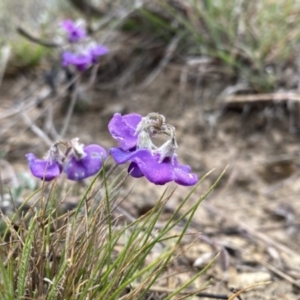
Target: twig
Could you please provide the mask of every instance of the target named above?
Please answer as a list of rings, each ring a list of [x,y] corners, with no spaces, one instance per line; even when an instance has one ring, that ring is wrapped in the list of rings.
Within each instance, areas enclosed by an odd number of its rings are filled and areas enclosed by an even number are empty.
[[[291,93],[272,93],[258,94],[240,95],[236,95],[223,98],[223,102],[227,104],[230,103],[243,103],[247,102],[274,101],[287,101],[287,100],[300,102],[300,94],[293,93],[289,92]]]
[[[14,108],[8,109],[1,114],[0,115],[0,120],[3,119],[8,118],[25,111],[35,106],[39,101],[35,98],[27,104],[23,104],[25,103],[23,101],[19,106]]]
[[[33,123],[26,113],[22,113],[22,116],[25,122],[34,133],[49,146],[52,146],[53,144],[53,143],[49,137],[37,126]]]
[[[79,78],[79,76],[75,76],[72,80],[65,85],[63,87],[59,94],[55,97],[51,99],[51,103],[50,104],[45,106],[37,117],[35,117],[34,122],[38,120],[41,117],[48,111],[50,107],[54,105],[54,103],[58,101],[75,81]],[[41,101],[36,101],[36,99],[34,99],[26,106],[21,104],[18,108],[14,109],[10,109],[5,112],[1,115],[0,114],[0,119],[1,121],[1,117],[3,118],[24,112]],[[17,121],[13,122],[8,126],[0,131],[0,136],[2,135],[18,122],[18,120],[15,120]],[[18,133],[20,134],[24,133],[28,128],[26,128],[20,132]],[[44,98],[40,100],[43,101],[47,98]],[[17,139],[18,135],[14,138]]]
[[[299,288],[300,288],[300,282],[294,279],[290,276],[286,274],[277,268],[264,261],[260,259],[256,259],[257,263],[258,263],[262,265],[278,276],[291,283]]]
[[[51,103],[50,104],[45,106],[39,114],[39,115],[35,117],[34,121],[36,121],[43,116],[54,103],[58,101],[61,97],[68,89],[79,77],[79,75],[77,75],[65,85],[63,87],[59,94],[55,97],[51,99]],[[19,135],[17,135],[14,138],[11,143],[14,143],[18,138],[18,136],[24,133],[28,129],[27,127],[25,128],[19,132]],[[6,129],[1,132],[0,131],[0,136],[6,132],[10,127],[14,125],[14,123],[6,127]],[[22,113],[22,111],[20,108],[18,113]],[[30,122],[29,126],[30,128],[30,126],[32,122]]]
[[[223,299],[227,300],[229,297],[230,296],[220,294],[216,294],[204,293],[200,292],[200,293],[195,292],[197,291],[193,292],[188,291],[190,292],[181,291],[179,294],[193,294],[197,296],[198,297],[204,297],[214,299]],[[155,286],[151,286],[149,290],[157,292],[166,293],[170,293],[174,292],[174,290],[166,287]]]
[[[283,251],[289,255],[299,258],[299,254],[286,246],[280,243],[275,241],[265,234],[254,228],[249,226],[245,223],[240,220],[236,220],[230,213],[229,215],[224,213],[210,204],[206,203],[202,204],[211,212],[219,215],[223,218],[227,220],[229,219],[230,221],[235,223],[240,228],[249,234],[263,241],[267,244],[272,246],[279,250]]]
[[[219,294],[202,293],[201,293],[196,294],[197,297],[204,297],[212,299],[223,299],[228,300],[229,297],[225,295]]]
[[[51,135],[54,140],[59,140],[59,135],[56,130],[53,122],[54,108],[52,104],[49,108],[48,113],[47,115],[46,115],[44,128],[46,132],[47,132]]]
[[[20,26],[19,25],[16,29],[18,33],[29,40],[34,43],[39,44],[46,47],[55,48],[61,47],[62,45],[52,42],[50,42],[44,41],[40,39],[33,36],[29,33],[23,28]]]
[[[174,37],[168,46],[166,50],[165,55],[157,67],[146,79],[141,85],[142,88],[144,88],[153,82],[156,77],[161,73],[164,68],[165,68],[172,58],[176,49],[181,38],[181,37],[182,36],[178,35]]]
[[[92,68],[90,77],[88,83],[86,87],[87,90],[91,88],[92,88],[96,81],[97,75],[97,73],[99,69],[100,65],[100,63],[97,64],[92,67]]]
[[[59,135],[63,138],[67,130],[73,113],[76,102],[78,95],[78,91],[80,79],[80,76],[76,82],[75,80],[74,87],[74,88],[71,99],[71,102],[68,108],[67,115],[66,115],[64,124],[62,129]]]
[[[218,99],[226,99],[232,96],[232,97],[236,97],[236,94],[239,93],[241,94],[241,92],[247,92],[251,91],[251,89],[249,85],[244,83],[237,83],[237,84],[229,86],[228,86],[222,91],[218,97]]]

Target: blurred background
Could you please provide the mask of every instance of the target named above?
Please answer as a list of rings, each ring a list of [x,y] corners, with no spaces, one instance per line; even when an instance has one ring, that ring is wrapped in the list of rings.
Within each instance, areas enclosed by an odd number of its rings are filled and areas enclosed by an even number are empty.
[[[168,122],[175,125],[179,147],[178,155],[182,163],[189,164],[200,177],[209,171],[215,169],[190,200],[195,201],[206,188],[210,186],[227,165],[227,170],[219,185],[200,208],[195,217],[196,228],[208,238],[198,245],[197,250],[186,255],[192,265],[199,256],[207,252],[207,244],[224,250],[226,258],[206,274],[213,282],[211,291],[226,292],[232,287],[240,288],[271,279],[273,283],[245,294],[242,299],[299,299],[300,277],[299,231],[300,201],[299,127],[300,75],[300,1],[296,0],[147,0],[105,1],[93,0],[4,1],[0,2],[0,134],[1,176],[4,188],[9,187],[15,197],[22,201],[23,192],[34,189],[38,185],[30,176],[24,154],[34,152],[41,157],[64,125],[67,111],[70,104],[70,85],[60,65],[60,53],[57,48],[45,46],[43,42],[54,44],[60,42],[59,25],[63,19],[84,19],[90,34],[96,41],[110,48],[110,54],[102,58],[97,69],[89,70],[82,76],[79,94],[65,138],[79,137],[83,143],[99,142],[107,148],[115,145],[107,130],[107,125],[113,114],[135,112],[144,115],[154,111],[165,115]],[[166,187],[155,187],[142,179],[140,185],[131,179],[126,182],[128,189],[135,184],[126,205],[138,216],[146,211],[158,198]],[[175,207],[187,193],[187,188],[178,187],[170,205]]]

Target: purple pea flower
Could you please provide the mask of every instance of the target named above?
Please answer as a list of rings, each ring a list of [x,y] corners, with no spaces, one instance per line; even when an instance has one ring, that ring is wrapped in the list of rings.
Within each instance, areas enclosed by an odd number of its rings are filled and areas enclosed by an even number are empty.
[[[113,117],[109,123],[108,126],[109,131],[113,138],[119,142],[121,149],[126,150],[124,151],[137,147],[138,137],[135,133],[138,125],[142,120],[142,116],[138,114],[133,113],[122,116],[118,113],[115,113]]]
[[[92,57],[89,53],[85,53],[79,54],[68,51],[66,51],[62,53],[62,66],[65,67],[71,65],[75,66],[78,70],[82,72],[86,70],[91,66],[92,62]]]
[[[62,66],[65,67],[72,65],[76,67],[78,71],[82,72],[86,70],[93,64],[99,63],[98,62],[99,57],[105,55],[109,52],[108,48],[104,46],[91,43],[90,45],[84,48],[78,49],[77,52],[65,51],[62,54]]]
[[[177,144],[175,138],[175,128],[168,124],[166,124],[163,116],[155,113],[150,114],[144,118],[137,114],[130,114],[122,116],[117,113],[113,117],[108,126],[110,132],[115,139],[120,143],[120,147],[112,148],[110,153],[118,165],[130,162],[128,171],[132,177],[138,178],[145,176],[151,182],[158,185],[162,185],[168,182],[173,181],[180,185],[189,186],[196,184],[198,180],[197,175],[192,173],[190,167],[179,163],[175,152],[177,148]],[[162,146],[158,148],[151,142],[151,137],[158,133],[168,134],[169,138]]]
[[[78,41],[78,40],[86,38],[86,32],[82,25],[83,24],[77,23],[79,22],[75,23],[71,20],[69,19],[62,21],[61,24],[62,28],[67,32],[68,41],[73,43]]]
[[[62,171],[62,167],[61,158],[59,154],[59,152],[56,145],[53,145],[48,152],[45,158],[45,159],[37,159],[33,153],[29,153],[25,155],[29,164],[30,169],[33,175],[36,177],[46,181],[50,181],[57,177],[59,177]]]
[[[104,55],[108,54],[109,50],[108,48],[102,45],[98,44],[93,44],[89,46],[88,51],[91,57],[92,62],[94,63],[98,63],[98,60],[100,56],[104,56]]]
[[[72,146],[72,150],[64,165],[64,171],[66,174],[68,179],[78,181],[80,181],[95,174],[101,169],[103,161],[107,158],[107,153],[105,149],[99,145],[93,144],[84,147],[83,144],[79,144],[77,138],[71,141]]]
[[[191,168],[188,166],[179,164],[177,157],[173,157],[173,163],[171,158],[167,157],[160,161],[160,154],[158,153],[153,155],[149,150],[145,149],[140,149],[133,151],[125,151],[120,148],[113,148],[109,151],[117,164],[121,164],[125,163],[129,160],[131,162],[129,166],[128,171],[132,177],[138,178],[144,176],[151,182],[158,185],[162,185],[170,181],[174,181],[178,184],[186,186],[194,185],[198,180],[197,175],[189,172],[191,172]]]

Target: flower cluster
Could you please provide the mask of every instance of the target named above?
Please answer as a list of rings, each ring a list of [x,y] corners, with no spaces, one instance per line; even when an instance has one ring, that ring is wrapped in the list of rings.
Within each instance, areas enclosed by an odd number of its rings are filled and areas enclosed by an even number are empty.
[[[84,71],[94,64],[98,63],[100,57],[107,54],[109,52],[108,48],[102,45],[98,44],[87,35],[83,22],[76,22],[76,23],[71,20],[64,20],[61,24],[62,29],[64,30],[68,41],[68,44],[62,54],[62,63],[61,61],[63,67],[74,66],[80,71]]]
[[[198,180],[197,174],[191,173],[191,168],[187,165],[183,165],[179,163],[176,153],[177,145],[175,134],[175,128],[166,122],[164,116],[157,113],[151,113],[144,117],[134,113],[121,116],[119,113],[116,113],[108,124],[108,129],[111,134],[119,143],[119,147],[114,147],[110,149],[110,153],[117,164],[123,164],[129,162],[128,172],[132,177],[139,178],[144,176],[151,182],[158,185],[162,185],[168,182],[173,181],[180,185],[189,186],[196,184]],[[107,158],[107,154],[104,148],[98,145],[94,144],[86,146],[78,143],[78,137],[68,142],[56,142],[50,149],[44,159],[38,159],[31,153],[26,155],[31,171],[34,176],[46,181],[50,181],[59,176],[62,172],[66,173],[68,179],[78,181],[82,180],[97,173],[101,169],[103,161]],[[152,138],[160,134],[165,135],[167,139],[159,148],[153,143]],[[65,154],[61,154],[58,147],[63,144],[67,149]]]
[[[194,185],[198,180],[197,175],[191,172],[191,168],[186,165],[181,165],[178,161],[176,153],[177,145],[175,135],[175,129],[172,125],[165,123],[165,117],[157,113],[151,113],[144,117],[138,114],[129,114],[122,116],[117,112],[113,117],[108,126],[110,133],[119,143],[120,147],[111,148],[110,153],[117,164],[123,164],[130,161],[128,172],[131,176],[137,178],[144,176],[151,182],[155,184],[162,185],[173,180],[178,184],[186,186]],[[167,135],[167,141],[159,147],[155,146],[152,140],[153,137],[159,134]]]
[[[76,181],[80,181],[97,173],[101,169],[103,161],[107,158],[107,153],[105,149],[99,145],[93,144],[86,146],[79,143],[79,139],[75,138],[69,142],[57,142],[48,151],[44,159],[37,159],[33,153],[25,154],[32,174],[36,177],[46,181],[50,181],[60,176],[63,171],[66,174],[68,179]],[[66,146],[66,150],[65,154],[62,154],[59,149],[60,145]]]

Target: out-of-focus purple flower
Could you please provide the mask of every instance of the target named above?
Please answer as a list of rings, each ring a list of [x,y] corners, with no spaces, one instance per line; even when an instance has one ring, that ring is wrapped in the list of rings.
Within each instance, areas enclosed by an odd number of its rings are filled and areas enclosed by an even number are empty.
[[[92,62],[94,63],[98,63],[98,60],[100,56],[103,56],[109,53],[109,49],[103,45],[97,44],[89,47],[89,52],[91,56]]]
[[[62,165],[58,150],[56,146],[55,145],[51,147],[46,156],[45,159],[37,159],[33,153],[29,153],[25,155],[29,164],[30,169],[33,175],[36,177],[46,181],[50,181],[57,177],[59,177],[62,171]]]
[[[65,51],[62,54],[62,66],[65,67],[71,65],[75,66],[78,70],[82,72],[86,70],[94,64],[98,63],[99,57],[105,55],[109,52],[107,47],[100,45],[95,44],[91,45],[87,46],[89,47],[82,48],[77,50],[77,52]]]
[[[138,178],[145,176],[151,182],[155,184],[162,185],[173,180],[180,185],[189,186],[196,184],[198,180],[197,174],[191,173],[191,168],[186,165],[181,165],[178,161],[176,153],[177,145],[175,137],[175,127],[165,123],[165,117],[156,113],[150,113],[147,117],[143,117],[137,114],[130,114],[122,116],[117,113],[113,117],[108,126],[110,133],[119,143],[120,147],[110,148],[110,153],[117,164],[122,164],[130,162],[128,171],[132,177]],[[169,138],[161,147],[157,148],[152,142],[151,137],[158,133],[167,135]]]
[[[61,22],[61,24],[62,28],[67,32],[67,36],[69,41],[73,43],[73,42],[77,42],[78,40],[86,38],[86,32],[82,25],[83,24],[73,22],[72,20],[68,19]]]
[[[84,147],[82,144],[78,144],[78,138],[73,140],[74,145],[73,150],[70,154],[64,165],[64,171],[70,180],[80,181],[95,174],[101,169],[103,161],[107,158],[107,153],[105,149],[99,145],[93,144]]]
[[[147,149],[140,149],[133,151],[125,151],[120,148],[113,148],[109,151],[117,164],[123,164],[129,161],[130,163],[128,171],[130,175],[136,178],[144,176],[151,182],[158,185],[162,185],[170,181],[174,181],[178,184],[186,186],[190,186],[196,184],[198,180],[197,175],[191,172],[191,168],[188,166],[179,164],[177,157],[173,157],[173,163],[171,158],[167,157],[160,162],[160,153],[153,154]]]
[[[122,116],[118,113],[115,113],[113,117],[109,123],[108,126],[109,131],[113,138],[117,140],[119,142],[120,146],[123,150],[129,150],[136,147],[137,145],[138,137],[136,133],[136,130],[138,125],[141,121],[142,120],[142,116],[138,114],[133,113]]]
[[[89,53],[85,54],[84,53],[80,54],[73,53],[68,51],[66,51],[62,53],[62,66],[65,67],[71,65],[75,66],[78,70],[82,72],[89,68],[91,66],[92,62],[92,58],[90,54]]]

